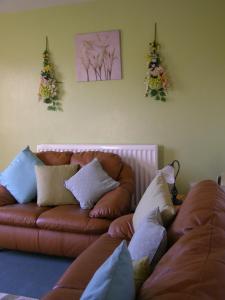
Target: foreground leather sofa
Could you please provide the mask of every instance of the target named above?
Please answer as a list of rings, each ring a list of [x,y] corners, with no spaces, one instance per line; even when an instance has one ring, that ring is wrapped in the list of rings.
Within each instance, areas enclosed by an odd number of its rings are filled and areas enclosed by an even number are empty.
[[[207,180],[196,185],[189,193],[180,209],[176,218],[168,230],[168,234],[169,248],[147,280],[145,281],[138,294],[136,299],[143,300],[217,300],[221,300],[225,299],[225,286],[224,282],[225,274],[225,193],[215,182]],[[123,239],[130,240],[133,234],[132,219],[132,214],[117,218],[110,226],[108,233],[104,234],[78,257],[70,266],[56,284],[53,290],[43,297],[43,300],[59,300],[63,299],[72,300],[80,299],[81,294],[97,269],[107,258],[119,244]]]
[[[98,151],[90,151],[77,153],[67,152],[54,152],[50,151],[46,152],[37,153],[37,156],[47,165],[77,164],[81,167],[88,163],[97,157],[105,170],[111,177],[120,183],[119,187],[105,194],[91,210],[87,209],[81,209],[78,204],[70,205],[62,205],[54,207],[38,207],[36,202],[25,204],[18,204],[9,192],[2,186],[0,186],[0,247],[8,249],[35,252],[53,255],[72,257],[76,257],[85,249],[107,231],[113,219],[129,212],[131,205],[131,199],[134,187],[134,177],[131,168],[125,163],[121,159],[118,155],[110,153],[106,153]]]

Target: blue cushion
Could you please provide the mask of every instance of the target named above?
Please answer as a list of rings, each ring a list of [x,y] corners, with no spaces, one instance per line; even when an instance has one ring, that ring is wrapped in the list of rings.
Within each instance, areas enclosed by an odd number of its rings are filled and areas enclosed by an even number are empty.
[[[91,209],[100,198],[104,194],[114,189],[119,186],[119,182],[118,182],[113,179],[105,172],[97,158],[95,158],[89,163],[83,167],[73,176],[69,179],[65,181],[65,187],[70,191],[71,191],[75,198],[79,201],[81,208],[86,209]]]
[[[124,240],[114,251],[112,255],[106,260],[96,272],[87,286],[85,290],[80,299],[83,300],[131,300],[135,299],[135,291],[133,274],[133,270],[131,258],[125,242]]]
[[[35,198],[37,193],[37,188],[36,177],[35,173],[34,166],[38,164],[43,164],[43,162],[38,158],[30,151],[29,147],[27,147],[19,153],[4,171],[0,174],[0,184],[6,188],[14,197],[19,203],[25,203],[29,202]]]

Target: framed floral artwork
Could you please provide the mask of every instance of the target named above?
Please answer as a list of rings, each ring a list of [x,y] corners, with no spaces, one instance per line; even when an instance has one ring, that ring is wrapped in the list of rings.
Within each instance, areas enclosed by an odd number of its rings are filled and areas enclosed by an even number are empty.
[[[120,44],[120,34],[119,30],[114,30],[112,31],[108,31],[91,33],[81,34],[77,34],[75,38],[76,58],[76,69],[77,81],[94,81],[113,80],[117,80],[121,79],[121,67]]]

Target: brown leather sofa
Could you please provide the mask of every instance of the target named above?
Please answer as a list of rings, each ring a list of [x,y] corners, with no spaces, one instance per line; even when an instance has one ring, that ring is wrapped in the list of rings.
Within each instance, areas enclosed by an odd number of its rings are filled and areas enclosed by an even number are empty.
[[[77,153],[67,152],[50,152],[37,153],[37,156],[47,165],[79,164],[81,167],[90,162],[93,158],[97,157],[105,170],[112,178],[120,182],[119,187],[112,191],[105,194],[91,210],[85,209],[81,209],[79,205],[64,205],[53,207],[38,207],[35,201],[27,204],[18,204],[12,196],[4,187],[0,186],[0,247],[9,249],[18,250],[70,257],[76,257],[85,249],[107,231],[113,219],[114,219],[129,212],[131,205],[131,197],[134,187],[134,180],[133,173],[130,167],[116,154],[90,151]]]
[[[225,300],[225,286],[224,282],[225,272],[225,193],[215,182],[207,180],[198,184],[190,191],[183,204],[176,218],[168,230],[168,237],[170,248],[162,258],[149,278],[145,281],[138,294],[136,299],[144,300]],[[124,238],[129,241],[133,234],[132,219],[132,214],[117,218],[110,226],[108,233],[103,234],[100,238],[89,247],[73,262],[57,283],[52,291],[42,298],[45,300],[63,300],[61,299],[74,300],[79,299],[83,291],[97,269],[107,258]]]

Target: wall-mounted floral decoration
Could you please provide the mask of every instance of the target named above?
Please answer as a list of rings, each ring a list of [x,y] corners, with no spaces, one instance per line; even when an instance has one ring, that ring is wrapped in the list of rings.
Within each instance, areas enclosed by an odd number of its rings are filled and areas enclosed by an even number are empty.
[[[147,74],[145,80],[146,90],[145,95],[146,97],[150,96],[154,98],[156,100],[166,101],[166,95],[169,84],[168,78],[166,74],[165,70],[161,64],[161,62],[159,50],[159,46],[161,46],[157,43],[156,36],[156,23],[155,26],[155,32],[154,41],[148,45],[150,46],[149,53],[147,57],[147,68],[148,66]]]
[[[62,111],[62,107],[61,102],[59,98],[59,92],[58,85],[60,83],[56,80],[55,75],[54,68],[51,62],[50,61],[50,57],[48,47],[48,39],[46,36],[46,48],[44,52],[43,53],[43,67],[41,71],[41,78],[39,90],[39,101],[41,101],[46,104],[47,104],[47,109],[51,111]]]

